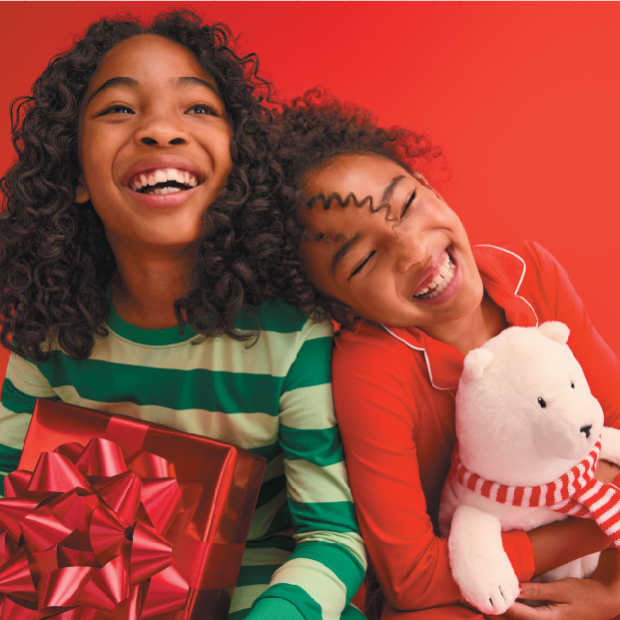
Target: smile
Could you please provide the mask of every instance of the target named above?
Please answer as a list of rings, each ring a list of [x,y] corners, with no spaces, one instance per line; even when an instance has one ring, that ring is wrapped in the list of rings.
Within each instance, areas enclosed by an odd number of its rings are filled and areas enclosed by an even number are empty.
[[[422,289],[416,291],[413,295],[413,299],[424,300],[428,300],[437,297],[443,293],[453,280],[456,272],[456,265],[450,255],[444,251],[444,258],[431,281],[424,285]]]
[[[188,171],[175,168],[167,168],[165,169],[155,169],[149,170],[135,174],[130,180],[129,185],[133,190],[139,193],[144,194],[164,195],[179,192],[186,191],[200,185],[199,179],[192,173]]]

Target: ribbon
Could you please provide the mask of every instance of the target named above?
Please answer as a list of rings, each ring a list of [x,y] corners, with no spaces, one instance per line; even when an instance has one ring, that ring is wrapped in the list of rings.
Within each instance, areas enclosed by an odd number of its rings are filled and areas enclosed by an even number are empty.
[[[184,509],[181,488],[176,478],[173,464],[161,457],[141,450],[141,439],[122,442],[122,425],[114,423],[110,432],[122,445],[105,438],[92,439],[85,447],[75,443],[61,445],[53,452],[42,453],[33,472],[21,470],[9,474],[5,480],[5,497],[0,502],[0,620],[32,620],[57,615],[64,620],[105,620],[113,613],[114,620],[139,620],[185,608],[191,587],[179,567],[179,551],[173,548],[177,539],[182,547],[185,536],[171,530],[172,523]]]

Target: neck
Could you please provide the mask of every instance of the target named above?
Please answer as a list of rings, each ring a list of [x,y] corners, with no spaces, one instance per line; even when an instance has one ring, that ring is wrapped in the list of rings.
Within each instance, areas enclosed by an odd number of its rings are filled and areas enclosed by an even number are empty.
[[[472,313],[461,318],[434,326],[425,327],[423,331],[435,339],[453,346],[465,356],[470,351],[481,346],[491,338],[497,335],[508,326],[503,309],[499,306],[484,292],[481,302]]]
[[[113,248],[117,265],[117,274],[110,286],[113,304],[116,311],[123,320],[134,326],[146,329],[161,329],[171,327],[179,324],[172,304],[186,293],[190,274],[197,253],[195,248],[166,252],[159,250],[151,252],[130,252]]]

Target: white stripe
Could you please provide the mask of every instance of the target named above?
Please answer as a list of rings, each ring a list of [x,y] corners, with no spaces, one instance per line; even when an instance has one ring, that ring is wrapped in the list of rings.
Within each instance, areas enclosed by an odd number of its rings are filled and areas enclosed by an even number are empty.
[[[271,584],[284,583],[298,586],[306,592],[321,608],[322,620],[339,620],[347,601],[347,594],[346,587],[336,574],[323,564],[315,560],[304,558],[293,558],[276,570],[272,578]]]
[[[620,521],[613,525],[608,528],[604,530],[607,535],[610,536],[614,534],[619,530],[620,530]]]
[[[479,494],[481,494],[482,487],[485,481],[481,478],[479,478],[476,483],[474,491]]]
[[[526,506],[530,506],[531,497],[532,493],[532,487],[528,487],[524,489],[524,490],[522,498],[522,504],[520,505]]]
[[[536,313],[532,305],[523,297],[517,294],[519,290],[525,275],[526,271],[526,264],[523,258],[513,252],[506,249],[500,247],[487,244],[477,244],[472,247],[487,247],[495,249],[504,252],[517,258],[521,262],[523,266],[523,270],[520,279],[514,292],[514,294],[525,302],[533,312],[536,322],[536,328],[540,324]]]
[[[467,484],[471,476],[471,471],[470,473],[467,469],[466,471],[463,478],[463,483],[462,481],[463,486],[467,487]]]
[[[556,489],[554,495],[554,503],[556,504],[562,501],[562,490],[564,486],[563,478],[559,478],[556,482]]]
[[[506,504],[513,505],[514,501],[514,497],[515,487],[510,487],[507,489],[506,498]]]
[[[579,504],[575,504],[575,506],[569,511],[565,514],[573,515],[580,511],[582,508],[583,507]]]
[[[615,493],[614,489],[607,489],[604,495],[590,506],[589,505],[590,511],[594,513],[608,504],[613,497]]]
[[[617,514],[620,510],[620,501],[619,501],[611,507],[605,512],[601,515],[599,519],[601,523],[604,523]]]
[[[597,481],[590,489],[579,496],[579,501],[584,504],[591,498],[598,493],[602,486],[601,482]]]
[[[540,487],[540,494],[538,506],[542,506],[546,505],[546,503],[548,488],[546,484],[545,484]]]
[[[567,487],[568,489],[569,497],[572,497],[575,493],[576,490],[574,485],[575,477],[574,473],[572,468],[570,469],[568,473],[568,483]]]
[[[494,483],[491,488],[490,491],[489,495],[490,499],[495,500],[497,499],[498,489],[499,491],[500,486],[498,483]]]

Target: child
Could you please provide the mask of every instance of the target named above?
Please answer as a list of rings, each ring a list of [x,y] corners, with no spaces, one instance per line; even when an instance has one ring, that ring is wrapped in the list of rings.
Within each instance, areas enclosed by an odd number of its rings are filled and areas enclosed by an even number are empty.
[[[479,613],[460,604],[461,595],[450,573],[446,540],[437,537],[437,515],[441,491],[455,443],[454,399],[465,355],[510,325],[532,325],[549,320],[561,320],[572,328],[569,342],[605,412],[607,425],[620,426],[619,361],[594,330],[562,267],[536,243],[471,247],[461,221],[421,175],[440,155],[424,137],[402,129],[383,130],[374,124],[369,114],[312,92],[283,109],[277,122],[282,135],[278,155],[287,178],[280,191],[280,207],[289,239],[283,263],[290,266],[278,281],[284,298],[311,313],[318,307],[344,324],[336,341],[333,363],[335,403],[360,525],[374,568],[387,599],[381,618],[400,617],[397,610],[414,610],[401,617],[415,619],[483,618]],[[549,600],[550,609],[533,609],[517,603],[507,615],[512,618],[610,618],[619,613],[620,556],[613,550],[605,551],[593,580],[571,580],[523,588],[523,597]],[[508,532],[503,535],[504,546],[521,581],[610,544],[594,522],[572,519],[530,532]],[[597,474],[611,483],[619,470],[606,463]]]
[[[360,586],[365,568],[364,550],[356,523],[332,406],[330,368],[332,337],[329,328],[308,321],[300,311],[272,299],[265,264],[279,253],[278,238],[268,232],[271,222],[268,183],[277,170],[268,151],[271,130],[264,122],[260,95],[269,95],[269,85],[255,75],[259,62],[251,55],[240,59],[229,46],[230,34],[225,25],[206,26],[193,13],[176,11],[157,17],[148,28],[133,19],[97,21],[70,50],[55,57],[33,87],[33,94],[14,106],[13,136],[18,160],[2,180],[4,199],[0,220],[1,342],[13,352],[2,392],[0,469],[5,473],[16,468],[36,398],[47,398],[132,416],[243,446],[269,459],[229,617],[260,619],[362,618],[361,613],[347,603]]]

